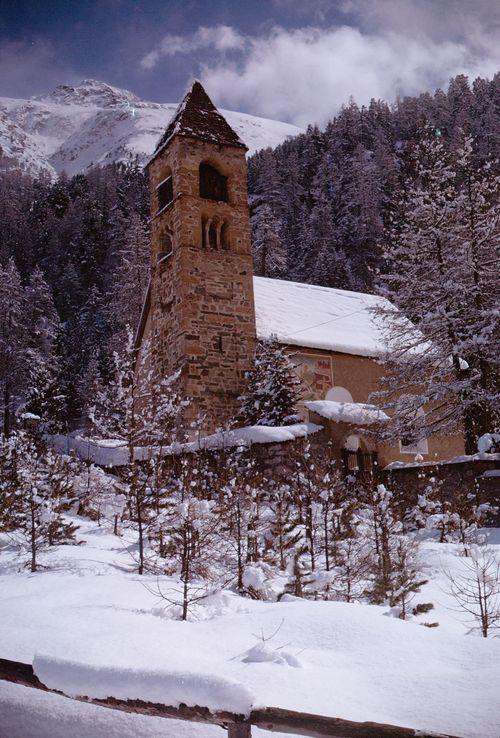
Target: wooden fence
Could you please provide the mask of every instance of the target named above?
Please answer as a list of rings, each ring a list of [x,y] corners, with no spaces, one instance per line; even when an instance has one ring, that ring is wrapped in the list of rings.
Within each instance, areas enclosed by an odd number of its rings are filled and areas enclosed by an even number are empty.
[[[248,717],[223,711],[219,712],[212,712],[206,707],[181,705],[177,707],[131,699],[126,700],[109,697],[105,699],[96,699],[83,696],[75,698],[47,687],[37,678],[30,664],[0,659],[0,680],[6,681],[56,694],[71,699],[129,713],[137,713],[150,716],[213,724],[226,729],[228,738],[251,738],[252,726],[257,726],[263,730],[316,738],[413,738],[459,738],[439,733],[429,733],[421,730],[371,722],[358,722],[270,707],[253,710]]]

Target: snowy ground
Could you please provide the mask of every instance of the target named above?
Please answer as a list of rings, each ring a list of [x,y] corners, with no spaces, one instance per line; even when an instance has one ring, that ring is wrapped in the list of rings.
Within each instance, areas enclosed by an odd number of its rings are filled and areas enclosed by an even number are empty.
[[[146,670],[188,671],[201,675],[223,677],[243,684],[254,696],[254,704],[278,706],[358,720],[373,720],[450,733],[467,738],[500,738],[500,639],[484,639],[470,633],[451,605],[443,569],[458,570],[463,563],[454,546],[427,542],[422,549],[429,580],[414,602],[434,602],[435,610],[408,623],[387,616],[387,608],[369,605],[292,600],[276,603],[252,601],[226,591],[213,596],[198,610],[196,622],[183,623],[173,619],[144,586],[144,581],[154,585],[156,579],[130,573],[134,543],[79,518],[81,546],[62,546],[43,555],[44,571],[28,574],[11,550],[0,552],[0,657],[32,663],[35,653],[95,666],[103,665]],[[208,738],[226,735],[221,728],[123,714],[0,682],[0,737],[9,738],[102,738],[112,736],[166,736]],[[270,635],[282,624],[268,648],[281,647],[298,664],[244,661],[244,654],[258,643],[259,634]],[[421,627],[424,620],[440,622],[438,629]],[[490,541],[500,552],[500,535],[495,531]]]

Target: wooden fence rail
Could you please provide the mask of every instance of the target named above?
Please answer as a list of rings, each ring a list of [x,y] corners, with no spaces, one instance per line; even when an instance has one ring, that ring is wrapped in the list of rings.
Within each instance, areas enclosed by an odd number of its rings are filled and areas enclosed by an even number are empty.
[[[72,699],[116,710],[158,717],[213,724],[225,728],[228,733],[228,738],[251,738],[252,725],[267,731],[278,732],[314,738],[403,738],[459,738],[459,737],[385,724],[370,722],[357,722],[336,718],[304,713],[273,707],[252,710],[248,717],[223,711],[211,712],[207,707],[181,705],[177,707],[137,700],[125,700],[112,697],[101,699],[85,697],[72,697],[57,690],[50,689],[39,680],[30,664],[0,659],[0,680],[7,681],[52,693]]]

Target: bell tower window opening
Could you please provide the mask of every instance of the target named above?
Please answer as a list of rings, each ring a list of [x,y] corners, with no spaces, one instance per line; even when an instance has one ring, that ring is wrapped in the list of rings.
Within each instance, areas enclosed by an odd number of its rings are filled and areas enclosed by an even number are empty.
[[[230,246],[229,235],[229,228],[228,223],[224,221],[221,228],[220,233],[220,240],[221,248],[225,250],[229,250]]]
[[[226,202],[228,201],[227,178],[223,175],[214,167],[206,163],[201,163],[199,167],[199,193],[201,198]]]
[[[210,222],[208,229],[208,243],[209,247],[215,250],[218,246],[218,230],[216,226],[213,222]]]
[[[156,189],[158,202],[158,212],[162,210],[169,204],[173,201],[173,185],[172,176],[169,176],[158,185]]]

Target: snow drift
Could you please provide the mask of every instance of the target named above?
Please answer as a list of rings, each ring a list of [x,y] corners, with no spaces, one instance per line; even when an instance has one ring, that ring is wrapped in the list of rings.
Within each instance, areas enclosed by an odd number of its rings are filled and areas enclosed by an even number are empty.
[[[110,697],[121,699],[135,699],[175,707],[181,705],[207,707],[213,712],[225,711],[248,716],[254,703],[254,696],[244,685],[223,676],[195,673],[187,671],[165,671],[90,665],[37,654],[33,663],[34,672],[43,684],[73,697],[84,696],[99,699]]]

